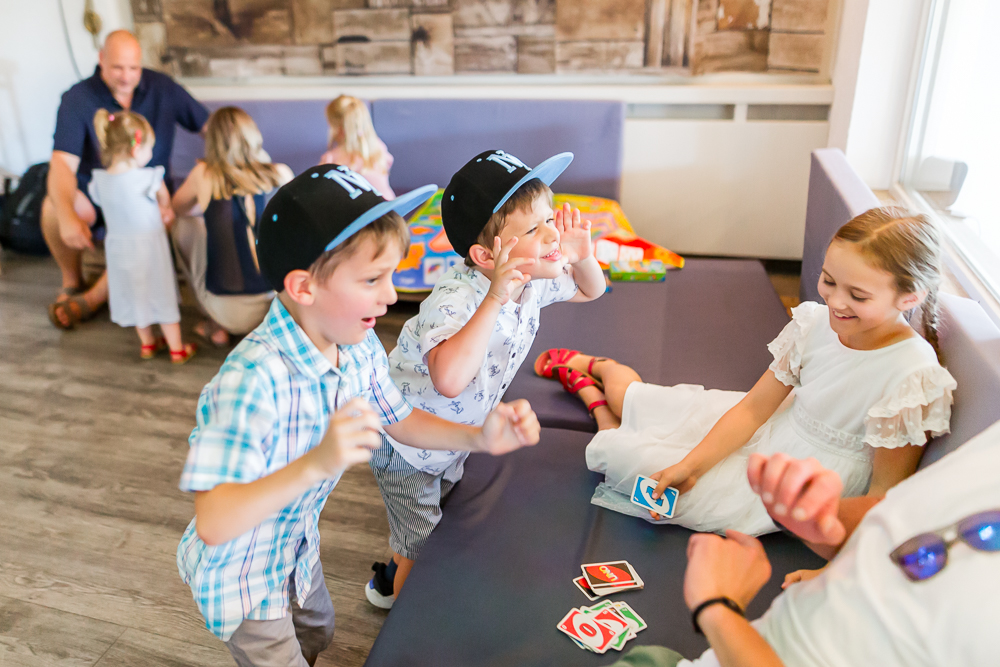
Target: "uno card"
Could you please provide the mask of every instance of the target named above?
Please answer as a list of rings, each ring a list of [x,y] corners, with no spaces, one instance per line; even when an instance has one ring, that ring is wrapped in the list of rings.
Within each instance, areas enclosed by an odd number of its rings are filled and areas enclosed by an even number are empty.
[[[674,514],[676,502],[679,492],[674,487],[667,487],[659,498],[653,499],[652,494],[658,483],[657,481],[637,474],[630,499],[632,503],[661,515],[666,518],[671,518]]]
[[[593,615],[594,620],[607,627],[615,632],[615,636],[608,648],[620,651],[633,634],[631,625],[613,606],[602,610]]]
[[[600,596],[595,593],[590,587],[585,577],[582,576],[572,579],[573,582],[590,601],[598,600]]]
[[[581,565],[585,579],[593,591],[599,594],[610,589],[618,590],[626,588],[642,587],[643,583],[635,571],[627,561],[614,561],[608,562]]]
[[[583,613],[578,609],[572,609],[557,625],[558,629],[584,645],[591,650],[598,653],[604,653],[615,639],[616,635],[608,626],[598,622],[591,616]]]
[[[615,602],[614,606],[618,611],[632,626],[633,631],[637,633],[647,628],[648,626],[644,620],[625,602]]]

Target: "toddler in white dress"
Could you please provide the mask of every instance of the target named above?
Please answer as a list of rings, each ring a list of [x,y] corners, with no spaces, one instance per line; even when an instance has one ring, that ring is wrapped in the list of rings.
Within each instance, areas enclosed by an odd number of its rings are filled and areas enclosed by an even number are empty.
[[[173,218],[162,166],[147,168],[155,140],[152,128],[143,116],[129,111],[109,112],[101,108],[95,116],[94,125],[101,147],[101,157],[106,169],[94,170],[89,189],[90,198],[102,209],[107,229],[105,247],[111,320],[121,326],[134,326],[141,341],[140,357],[151,360],[159,351],[169,348],[173,364],[185,363],[194,355],[195,347],[182,341],[175,275],[166,228]],[[164,336],[156,338],[152,326],[158,324]]]
[[[754,451],[767,455],[781,452],[795,458],[813,457],[842,477],[845,497],[868,496],[843,503],[844,519],[853,524],[875,499],[915,470],[928,436],[948,432],[955,379],[938,363],[935,348],[940,257],[938,232],[927,219],[895,209],[874,209],[849,222],[835,235],[826,255],[818,290],[828,305],[806,302],[793,309],[793,319],[769,346],[775,360],[749,393],[709,390],[691,384],[667,387],[645,384],[631,368],[562,349],[546,352],[536,368],[564,365],[579,370],[591,368],[621,426],[605,422],[586,450],[588,467],[606,476],[594,495],[593,503],[657,522],[671,523],[706,532],[735,530],[756,536],[776,529],[759,497],[751,490],[747,478],[747,460]],[[673,518],[663,519],[629,503],[628,497],[637,473],[659,480],[658,493],[669,485],[681,491]],[[926,341],[911,328],[904,314],[921,305]]]

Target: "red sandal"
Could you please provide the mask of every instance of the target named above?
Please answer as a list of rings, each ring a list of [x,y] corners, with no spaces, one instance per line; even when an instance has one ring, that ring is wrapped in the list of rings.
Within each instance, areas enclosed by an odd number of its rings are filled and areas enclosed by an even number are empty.
[[[194,344],[190,343],[185,345],[183,349],[179,351],[175,351],[171,350],[170,354],[172,363],[176,365],[180,365],[185,363],[191,359],[196,353],[198,347]]]
[[[559,367],[564,367],[570,359],[581,353],[577,350],[559,348],[552,348],[542,353],[536,360],[534,364],[534,371],[538,376],[551,379],[557,379],[554,374]]]
[[[164,337],[157,337],[153,344],[145,345],[146,344],[141,345],[140,356],[141,360],[151,360],[161,351],[168,348],[167,342]]]
[[[588,374],[565,366],[557,366],[552,369],[558,371],[560,381],[566,391],[577,396],[580,390],[590,386],[594,386],[601,389],[600,383],[594,378]],[[598,407],[610,405],[604,398],[585,405],[588,411],[593,417],[593,411]]]
[[[562,367],[568,368],[567,363],[572,357],[580,354],[581,351],[562,348],[552,348],[542,353],[536,360],[534,364],[534,372],[541,377],[553,379],[561,379],[561,373],[558,369]],[[592,370],[595,363],[608,360],[607,358],[597,357],[592,357],[587,368],[586,375],[593,376]],[[594,378],[598,385],[603,388],[603,383]],[[560,377],[556,378],[555,373],[560,372]]]

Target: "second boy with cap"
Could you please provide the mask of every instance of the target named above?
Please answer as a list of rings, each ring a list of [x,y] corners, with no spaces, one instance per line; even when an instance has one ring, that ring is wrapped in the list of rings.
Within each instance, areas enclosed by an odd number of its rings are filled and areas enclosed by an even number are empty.
[[[491,150],[474,157],[454,175],[442,197],[442,221],[449,240],[466,263],[446,272],[420,307],[420,313],[405,324],[390,358],[390,377],[413,406],[461,424],[480,425],[498,404],[529,350],[539,326],[540,308],[561,301],[591,301],[605,292],[604,274],[593,254],[589,222],[581,222],[579,211],[567,206],[553,213],[550,185],[574,159],[572,153],[561,153],[530,169],[517,158],[501,150]],[[374,564],[375,575],[365,588],[367,598],[376,606],[390,608],[420,551],[441,518],[441,502],[462,475],[467,452],[433,450],[402,444],[388,437],[373,455],[370,463],[386,504],[390,527],[390,545],[395,554],[392,562]],[[568,381],[570,391],[593,381],[577,375]]]
[[[402,216],[428,198],[437,188],[430,185],[386,202],[362,176],[345,167],[325,165],[308,170],[278,190],[265,209],[258,231],[257,255],[261,272],[278,293],[264,321],[231,352],[216,377],[203,389],[181,484],[182,490],[196,492],[195,516],[178,546],[177,560],[182,579],[189,584],[209,630],[224,641],[239,666],[311,666],[333,638],[334,610],[320,563],[318,518],[327,498],[347,466],[367,460],[383,429],[397,439],[420,447],[477,450],[500,454],[538,441],[539,423],[525,400],[498,406],[481,428],[458,425],[412,408],[389,379],[387,357],[372,327],[396,297],[391,278],[410,241]]]

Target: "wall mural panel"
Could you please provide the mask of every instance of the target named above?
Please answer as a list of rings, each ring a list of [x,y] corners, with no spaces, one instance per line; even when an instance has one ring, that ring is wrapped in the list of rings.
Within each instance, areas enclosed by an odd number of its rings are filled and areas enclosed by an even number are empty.
[[[145,64],[182,77],[223,77],[349,75],[393,75],[438,76],[491,73],[524,74],[573,74],[589,72],[653,72],[667,68],[695,74],[728,71],[823,73],[828,46],[829,0],[131,0],[138,36],[145,49]]]

